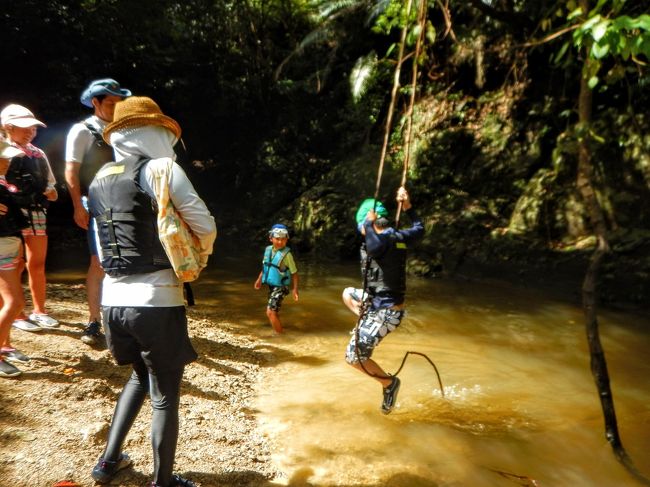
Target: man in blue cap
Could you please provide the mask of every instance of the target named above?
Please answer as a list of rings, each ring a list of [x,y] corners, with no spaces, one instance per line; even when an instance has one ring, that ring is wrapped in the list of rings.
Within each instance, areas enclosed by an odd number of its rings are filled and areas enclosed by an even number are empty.
[[[104,274],[99,262],[93,232],[89,225],[89,216],[87,208],[87,200],[88,188],[97,171],[107,162],[114,160],[112,148],[103,140],[103,131],[107,124],[112,122],[116,103],[131,95],[129,90],[121,87],[115,79],[105,78],[92,81],[81,95],[80,100],[83,105],[94,110],[93,115],[73,125],[67,136],[65,154],[65,177],[74,209],[74,221],[80,227],[88,231],[88,242],[90,254],[90,263],[86,278],[86,287],[89,310],[88,323],[81,337],[82,342],[92,345],[98,344],[101,337],[101,312],[100,305],[102,285]]]

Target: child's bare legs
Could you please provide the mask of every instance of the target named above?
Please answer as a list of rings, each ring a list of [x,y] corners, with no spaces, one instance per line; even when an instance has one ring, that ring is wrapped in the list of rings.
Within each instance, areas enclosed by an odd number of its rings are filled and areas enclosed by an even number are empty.
[[[348,287],[343,290],[342,297],[344,303],[355,315],[359,316],[361,311],[362,304],[362,300],[368,297],[367,293],[361,289],[356,289],[353,287]]]
[[[280,334],[283,330],[281,322],[279,316],[279,312],[271,309],[267,307],[266,313],[274,332]]]
[[[48,240],[47,236],[25,236],[25,246],[29,283],[33,304],[33,309],[36,314],[46,314],[45,304],[46,296],[46,284],[45,265]]]
[[[372,378],[381,383],[382,387],[385,388],[392,384],[393,377],[386,373],[373,359],[368,359],[363,362],[363,365],[358,362],[350,364],[353,367],[362,372],[371,376]]]
[[[10,337],[11,326],[18,313],[21,311],[24,306],[23,295],[19,272],[15,269],[10,270],[4,270],[0,271],[0,296],[2,300],[2,305],[0,309],[0,346],[4,347],[11,348]]]

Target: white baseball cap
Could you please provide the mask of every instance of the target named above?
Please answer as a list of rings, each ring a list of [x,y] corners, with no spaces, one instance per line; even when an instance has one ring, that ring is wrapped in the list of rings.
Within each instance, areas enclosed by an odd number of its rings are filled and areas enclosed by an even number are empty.
[[[24,128],[31,127],[36,125],[46,127],[44,123],[35,118],[34,114],[29,109],[17,104],[9,104],[0,113],[0,122],[2,126],[11,125]]]

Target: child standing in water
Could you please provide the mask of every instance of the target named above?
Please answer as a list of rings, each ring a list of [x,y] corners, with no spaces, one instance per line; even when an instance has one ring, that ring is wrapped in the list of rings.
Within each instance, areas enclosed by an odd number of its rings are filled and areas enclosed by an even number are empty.
[[[289,247],[285,247],[290,236],[285,225],[275,223],[269,232],[270,245],[266,247],[262,264],[263,268],[254,284],[255,289],[260,289],[263,283],[269,286],[269,293],[266,314],[275,333],[282,333],[283,329],[279,316],[280,307],[284,298],[289,292],[289,285],[291,285],[291,290],[294,300],[298,301],[298,277],[296,265]]]

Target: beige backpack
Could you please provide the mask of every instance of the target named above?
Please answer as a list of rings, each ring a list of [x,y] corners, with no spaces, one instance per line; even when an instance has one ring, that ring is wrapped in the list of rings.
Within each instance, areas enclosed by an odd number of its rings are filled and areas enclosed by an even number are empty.
[[[158,206],[158,214],[157,221],[160,241],[179,280],[183,282],[190,282],[196,280],[207,263],[200,258],[201,248],[199,239],[194,235],[189,227],[182,219],[174,207],[169,195],[169,185],[173,162],[171,158],[162,158],[149,161],[149,168],[154,178],[154,184],[153,188]]]

